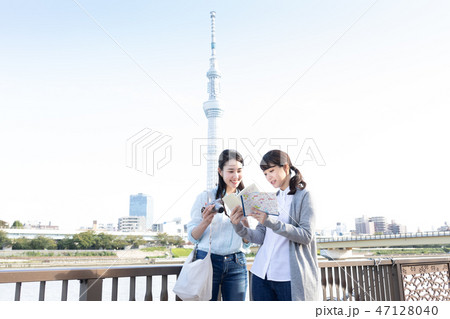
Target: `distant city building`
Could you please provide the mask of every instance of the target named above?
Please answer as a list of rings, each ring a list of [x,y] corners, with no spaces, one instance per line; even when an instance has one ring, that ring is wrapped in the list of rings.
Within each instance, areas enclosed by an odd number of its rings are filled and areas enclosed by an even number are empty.
[[[361,218],[356,218],[355,221],[356,234],[364,234],[371,235],[375,233],[375,226],[373,221],[369,221],[366,216],[363,215]]]
[[[450,227],[448,225],[446,221],[444,224],[445,225],[440,227],[436,230],[441,231],[450,231]]]
[[[112,232],[113,231],[117,231],[117,224],[109,223],[105,225],[104,223],[100,223],[96,220],[93,220],[92,225],[93,226],[84,226],[79,228],[80,231],[91,231],[89,230],[98,231],[108,231]]]
[[[129,216],[125,217],[119,218],[118,225],[118,230],[122,232],[144,232],[146,229],[146,221],[145,217],[141,216]]]
[[[118,228],[113,225],[115,224],[110,223],[106,224],[106,225],[102,223],[98,224],[98,225],[97,229],[103,231],[108,231],[110,232],[118,230],[116,229]]]
[[[380,234],[384,234],[387,230],[387,225],[386,218],[382,216],[378,216],[374,217],[370,217],[369,219],[369,222],[373,222],[374,224],[374,229],[375,233]]]
[[[152,227],[152,231],[157,232],[166,233],[169,235],[175,236],[179,236],[183,237],[186,232],[186,225],[181,224],[181,218],[177,218],[171,221],[158,224],[154,224]]]
[[[51,222],[48,223],[48,225],[44,224],[40,222],[37,223],[39,224],[25,224],[23,225],[23,229],[32,229],[39,230],[37,229],[44,230],[59,230],[59,226],[55,226],[51,225]]]
[[[406,226],[404,225],[397,224],[393,219],[390,224],[387,225],[387,234],[402,234],[407,232]]]
[[[347,233],[347,229],[344,223],[343,225],[341,222],[337,222],[335,231],[337,236],[342,236]]]
[[[386,220],[386,217],[382,216],[378,216],[367,218],[365,215],[360,218],[355,218],[356,233],[357,235],[364,234],[368,235],[379,234],[395,234],[406,233],[406,226],[398,224],[392,221],[389,225]]]
[[[8,222],[1,220],[0,221],[0,229],[9,229],[9,227],[10,227]]]
[[[130,195],[130,202],[129,217],[145,217],[146,221],[146,229],[151,229],[153,222],[153,200],[151,196],[140,193],[136,195]]]
[[[351,233],[347,231],[347,229],[346,225],[340,222],[337,222],[335,228],[321,229],[316,229],[316,233],[318,236],[327,237],[346,236],[351,236]]]

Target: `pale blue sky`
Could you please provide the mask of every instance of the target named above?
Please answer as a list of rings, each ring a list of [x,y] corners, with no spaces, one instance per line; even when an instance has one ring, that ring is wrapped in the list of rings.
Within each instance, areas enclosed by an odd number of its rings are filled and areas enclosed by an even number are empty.
[[[0,162],[0,220],[49,221],[66,228],[90,225],[93,219],[109,224],[128,214],[129,195],[140,192],[151,194],[155,200],[155,221],[164,221],[180,216],[187,222],[194,198],[205,186],[205,168],[193,165],[192,139],[204,137],[208,127],[201,105],[207,98],[206,88],[210,49],[210,10],[216,10],[217,54],[223,78],[221,83],[225,112],[223,121],[224,137],[257,143],[260,138],[268,139],[259,150],[261,155],[271,148],[270,138],[295,138],[299,145],[288,150],[295,158],[304,139],[313,138],[327,165],[321,167],[310,161],[300,166],[315,201],[318,228],[332,228],[338,220],[353,228],[354,217],[383,215],[408,226],[408,230],[426,230],[450,220],[446,181],[450,179],[448,140],[450,49],[450,4],[446,1],[212,1],[83,1],[79,3],[118,42],[125,52],[73,1],[18,1],[3,3],[0,12],[0,143],[2,151]],[[126,166],[126,140],[146,127],[171,136],[172,161],[151,177]],[[255,182],[269,190],[255,160],[246,164],[246,183]],[[239,150],[246,156],[251,152],[239,143]],[[152,81],[134,61],[151,76]]]

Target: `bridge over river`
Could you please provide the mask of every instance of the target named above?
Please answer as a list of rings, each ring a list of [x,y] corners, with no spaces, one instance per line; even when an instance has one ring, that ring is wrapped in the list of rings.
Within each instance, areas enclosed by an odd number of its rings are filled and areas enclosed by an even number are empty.
[[[398,246],[432,245],[450,245],[450,231],[431,231],[429,232],[405,233],[401,234],[383,235],[371,235],[349,236],[327,237],[318,237],[317,242],[318,248],[321,249],[321,255],[327,256],[335,259],[348,256],[348,255],[352,248],[366,248]]]

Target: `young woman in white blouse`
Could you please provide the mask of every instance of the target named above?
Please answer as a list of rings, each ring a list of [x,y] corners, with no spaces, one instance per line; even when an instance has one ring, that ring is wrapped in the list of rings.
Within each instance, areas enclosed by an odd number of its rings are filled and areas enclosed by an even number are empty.
[[[220,286],[221,288],[221,294],[224,301],[245,301],[247,286],[247,271],[246,260],[244,252],[245,247],[250,245],[244,243],[242,238],[236,234],[234,230],[227,212],[222,213],[218,213],[213,210],[214,205],[204,206],[212,200],[223,198],[227,194],[236,193],[243,189],[244,185],[242,180],[243,176],[243,158],[236,150],[225,150],[219,155],[218,170],[218,184],[213,190],[209,190],[199,195],[196,200],[191,211],[191,220],[188,224],[187,229],[189,240],[193,243],[198,245],[197,248],[196,258],[202,259],[206,256],[209,249],[209,238],[211,230],[211,259],[213,267],[213,275],[212,300],[217,300]],[[243,223],[248,226],[247,222],[244,218]]]
[[[316,242],[314,228],[315,219],[309,194],[305,189],[306,185],[299,170],[293,166],[287,153],[277,150],[272,150],[263,156],[260,166],[268,182],[274,187],[279,189],[277,196],[279,216],[269,216],[264,212],[254,209],[250,215],[260,222],[254,230],[242,223],[243,215],[242,210],[234,210],[231,215],[231,220],[238,235],[253,243],[261,244],[251,270],[252,276],[252,293],[254,301],[268,301],[277,300],[281,301],[296,300],[318,300],[319,292],[319,277]]]

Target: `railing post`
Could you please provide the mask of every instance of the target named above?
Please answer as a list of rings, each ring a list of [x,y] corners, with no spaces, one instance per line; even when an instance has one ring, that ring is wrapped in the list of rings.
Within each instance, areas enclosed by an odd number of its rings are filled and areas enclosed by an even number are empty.
[[[348,267],[345,267],[346,271],[346,275],[347,277],[346,279],[349,298],[350,301],[353,301],[353,293],[354,291],[353,286],[354,288],[351,272],[352,271],[350,266],[346,266]]]
[[[101,301],[102,299],[102,289],[103,279],[82,279],[84,280],[80,280],[80,293],[79,300],[82,301]]]
[[[357,271],[357,267],[355,266],[351,266],[352,270],[352,280],[353,292],[355,293],[355,297],[354,300],[356,301],[360,301],[359,292],[359,288]]]
[[[359,301],[365,301],[366,299],[366,294],[364,286],[364,285],[363,266],[361,265],[359,266],[357,266],[358,275],[358,279],[357,283],[359,292]]]
[[[62,284],[62,288],[61,301],[67,301],[68,293],[68,280],[63,280]]]
[[[111,300],[113,301],[117,301],[118,299],[118,277],[113,277],[112,280],[112,291]]]
[[[39,301],[44,301],[45,299],[45,293],[46,281],[41,281],[40,284],[39,297]]]
[[[22,284],[21,282],[16,282],[15,297],[15,301],[20,301],[21,290]]]
[[[330,301],[333,301],[334,296],[333,291],[333,276],[332,267],[328,267],[327,269],[328,275],[328,285],[329,295]]]
[[[322,291],[322,295],[323,301],[327,301],[326,292],[327,286],[326,269],[327,268],[323,268],[325,267],[321,268],[321,277]]]
[[[147,276],[146,279],[146,291],[144,300],[147,301],[151,301],[153,300],[152,287],[152,276]],[[177,295],[177,300],[182,300],[178,298],[178,296]]]
[[[168,301],[168,276],[166,275],[162,275],[161,289],[160,300],[161,301]]]
[[[403,288],[403,283],[401,269],[401,265],[395,263],[395,260],[393,260],[391,280],[392,286],[391,284],[392,289],[391,294],[391,300],[396,301],[404,301]]]
[[[137,277],[134,276],[130,277],[130,288],[129,301],[136,301],[136,296],[135,298],[136,290],[136,278]]]
[[[380,283],[381,287],[381,292],[382,296],[381,297],[381,301],[388,301],[390,300],[389,289],[389,283],[388,272],[387,268],[391,266],[382,265],[380,271],[380,279],[381,279]]]
[[[341,275],[340,273],[341,279],[341,286],[343,297],[342,301],[347,301],[347,294],[346,290],[347,290],[346,278],[346,274],[345,267],[340,267],[340,269]]]
[[[341,300],[340,296],[341,284],[339,276],[339,266],[335,267],[334,268],[334,282],[336,289],[336,297],[337,301],[339,301]]]

